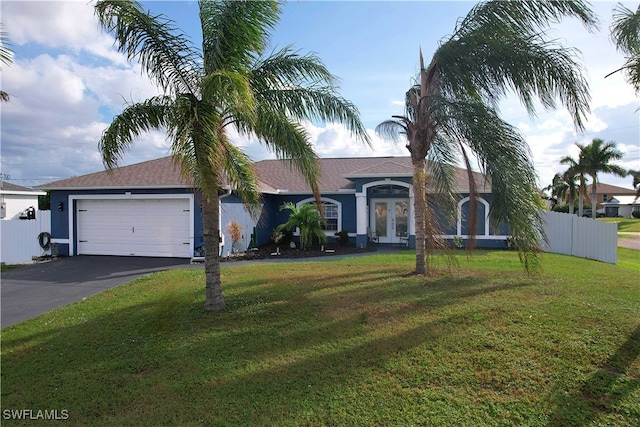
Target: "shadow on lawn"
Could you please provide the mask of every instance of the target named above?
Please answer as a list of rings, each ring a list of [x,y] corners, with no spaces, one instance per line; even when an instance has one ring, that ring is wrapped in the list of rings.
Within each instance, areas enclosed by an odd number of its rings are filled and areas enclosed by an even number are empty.
[[[247,424],[277,424],[292,418],[302,420],[306,416],[312,425],[333,420],[315,418],[318,411],[325,415],[348,406],[349,393],[360,394],[369,369],[381,369],[399,354],[448,334],[461,333],[469,326],[462,314],[434,317],[428,312],[439,306],[460,303],[466,298],[526,286],[520,283],[497,284],[484,278],[465,279],[446,277],[428,281],[429,291],[425,293],[424,278],[389,278],[408,282],[404,287],[385,286],[383,282],[362,285],[362,278],[345,273],[331,276],[326,283],[311,283],[294,287],[284,295],[269,291],[262,280],[249,281],[227,292],[229,311],[215,316],[202,313],[202,288],[179,289],[151,294],[141,302],[91,315],[72,326],[53,328],[39,335],[3,339],[3,407],[23,407],[26,401],[33,407],[69,409],[70,423],[84,424],[88,422],[135,423],[144,419],[161,424],[210,423]],[[397,322],[398,329],[383,335],[374,334],[370,322],[386,320]],[[383,313],[371,313],[368,304],[387,300],[389,305]],[[372,278],[390,274],[388,269],[367,272]],[[100,298],[91,300],[96,311]],[[305,277],[295,278],[304,284]],[[95,400],[86,396],[102,396]]]
[[[550,419],[549,426],[592,425],[598,420],[598,414],[614,412],[613,408],[640,388],[640,377],[637,372],[630,372],[631,364],[640,357],[640,324],[613,355],[609,357],[604,365],[600,366],[594,374],[575,392],[559,398],[557,404],[557,409]],[[626,420],[640,422],[640,410],[637,405],[629,414],[623,414]]]

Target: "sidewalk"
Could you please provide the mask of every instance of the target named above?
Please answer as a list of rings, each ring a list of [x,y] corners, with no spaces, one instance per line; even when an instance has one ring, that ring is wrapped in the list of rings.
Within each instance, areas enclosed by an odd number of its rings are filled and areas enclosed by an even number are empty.
[[[640,250],[640,233],[634,232],[619,232],[618,235],[618,247],[622,247],[632,249]]]

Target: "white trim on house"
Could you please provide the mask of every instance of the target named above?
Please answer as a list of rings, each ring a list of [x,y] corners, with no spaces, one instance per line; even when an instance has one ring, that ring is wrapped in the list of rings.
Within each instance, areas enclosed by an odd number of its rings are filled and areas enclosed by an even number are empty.
[[[292,191],[280,189],[274,191],[261,191],[262,194],[279,195],[297,196],[304,195],[309,195],[311,191]],[[352,194],[356,194],[356,189],[338,189],[335,191],[322,191],[322,194],[329,195],[339,195]]]
[[[193,255],[194,245],[194,194],[132,194],[128,191],[123,194],[114,194],[102,195],[98,194],[86,195],[69,195],[67,203],[69,231],[69,236],[68,240],[69,248],[69,256],[75,256],[75,246],[77,230],[75,228],[74,215],[77,213],[73,203],[77,200],[121,200],[178,199],[188,199],[190,212],[189,213],[189,233],[190,251]],[[68,243],[60,241],[56,238],[57,243]]]
[[[342,230],[342,203],[334,199],[326,197],[320,197],[321,202],[325,202],[333,204],[337,206],[338,213],[337,224],[337,230],[325,230],[326,236],[334,236],[338,232]],[[296,208],[300,208],[304,204],[317,201],[312,197],[305,199],[301,200],[296,203]],[[299,230],[297,227],[294,235],[299,235]]]
[[[468,196],[459,201],[457,205],[457,217],[456,234],[455,236],[449,235],[441,235],[440,238],[463,238],[467,239],[472,238],[484,240],[503,240],[507,238],[507,235],[496,235],[490,234],[490,221],[489,217],[490,205],[484,198],[478,196],[477,201],[484,206],[484,234],[480,235],[462,235],[462,206],[466,203],[470,201],[470,197]]]
[[[413,185],[410,183],[389,179],[384,179],[370,182],[363,185],[361,192],[356,192],[356,219],[357,235],[368,235],[367,229],[369,228],[369,216],[370,208],[367,202],[367,194],[369,188],[384,185],[395,185],[407,188],[409,189],[409,205],[410,209],[408,229],[407,234],[410,236],[415,235],[415,215],[413,214],[414,200],[414,192]]]

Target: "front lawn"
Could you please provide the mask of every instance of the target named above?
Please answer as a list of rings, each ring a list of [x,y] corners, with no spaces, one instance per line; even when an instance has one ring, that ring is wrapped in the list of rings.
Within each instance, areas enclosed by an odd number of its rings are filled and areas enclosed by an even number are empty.
[[[640,290],[637,251],[619,250],[619,266],[565,256],[544,254],[542,274],[526,276],[514,251],[478,251],[470,258],[458,255],[459,267],[449,269],[442,258],[437,265],[438,273],[428,278],[407,275],[416,263],[413,252],[329,261],[231,266],[222,270],[228,310],[216,315],[203,313],[203,271],[177,270],[154,274],[2,331],[2,424],[15,425],[14,410],[56,410],[64,425],[357,426],[382,425],[479,426],[640,425]]]
[[[598,220],[604,222],[617,224],[618,228],[618,232],[640,232],[640,218],[598,218]]]

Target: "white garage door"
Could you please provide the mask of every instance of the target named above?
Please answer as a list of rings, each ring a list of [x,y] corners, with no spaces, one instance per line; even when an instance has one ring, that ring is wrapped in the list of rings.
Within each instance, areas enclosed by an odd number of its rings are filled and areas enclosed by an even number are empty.
[[[190,240],[190,199],[173,199],[78,200],[77,205],[77,232],[78,254],[95,255],[144,256],[157,257],[192,257],[192,250]]]

